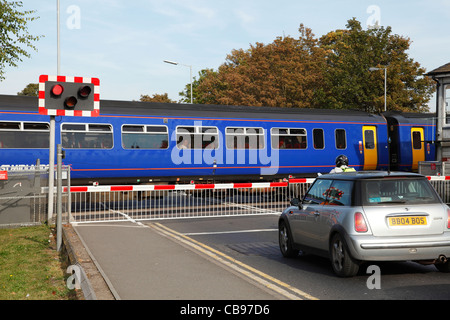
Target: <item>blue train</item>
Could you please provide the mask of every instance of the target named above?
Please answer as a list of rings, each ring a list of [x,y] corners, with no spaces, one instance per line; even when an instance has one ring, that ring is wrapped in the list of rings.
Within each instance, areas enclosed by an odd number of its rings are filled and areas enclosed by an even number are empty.
[[[417,171],[419,161],[435,160],[435,123],[434,114],[408,114],[388,112],[380,115],[348,110],[304,109],[151,103],[101,100],[100,117],[56,117],[56,143],[61,144],[65,152],[64,164],[71,165],[71,174],[74,184],[86,184],[94,182],[109,184],[202,181],[273,181],[291,176],[296,177],[316,176],[318,172],[325,173],[331,170],[338,155],[345,154],[355,170],[396,170]],[[42,164],[48,164],[49,130],[49,117],[38,114],[38,98],[31,97],[0,95],[0,165],[31,165],[39,158]]]

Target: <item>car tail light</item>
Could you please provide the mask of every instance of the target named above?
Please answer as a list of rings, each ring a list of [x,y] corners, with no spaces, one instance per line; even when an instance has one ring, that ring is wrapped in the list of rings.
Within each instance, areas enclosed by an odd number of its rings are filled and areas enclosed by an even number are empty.
[[[450,229],[450,208],[447,208],[447,228]]]
[[[354,223],[355,231],[360,232],[367,232],[368,230],[363,214],[360,212],[356,212],[354,216]]]

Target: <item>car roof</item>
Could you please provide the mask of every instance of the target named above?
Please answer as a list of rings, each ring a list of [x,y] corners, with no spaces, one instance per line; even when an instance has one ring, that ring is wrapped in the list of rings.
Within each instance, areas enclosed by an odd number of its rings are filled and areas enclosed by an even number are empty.
[[[318,177],[318,179],[324,179],[347,180],[356,180],[371,179],[394,178],[409,178],[413,177],[418,178],[425,178],[425,176],[416,173],[406,172],[370,171],[359,171],[357,172],[348,172],[340,173],[324,174]]]

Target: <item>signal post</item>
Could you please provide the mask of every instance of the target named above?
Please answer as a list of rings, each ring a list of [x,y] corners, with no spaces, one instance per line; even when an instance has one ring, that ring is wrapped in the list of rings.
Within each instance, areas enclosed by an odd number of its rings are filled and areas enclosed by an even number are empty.
[[[41,75],[39,78],[39,95],[38,106],[39,114],[50,116],[49,166],[49,190],[48,213],[48,222],[53,218],[54,165],[55,149],[55,116],[69,116],[92,117],[99,116],[100,104],[100,99],[99,88],[100,82],[98,78],[73,77]],[[61,247],[62,215],[62,191],[61,166],[62,158],[61,145],[58,145],[58,176],[57,197],[58,201],[57,206],[57,250],[59,251]]]

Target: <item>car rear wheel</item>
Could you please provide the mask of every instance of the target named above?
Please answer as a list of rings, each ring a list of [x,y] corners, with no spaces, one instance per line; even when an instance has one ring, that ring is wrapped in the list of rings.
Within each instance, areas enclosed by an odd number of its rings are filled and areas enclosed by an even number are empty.
[[[280,250],[283,256],[289,258],[295,257],[299,255],[299,250],[295,250],[293,247],[293,243],[291,237],[289,229],[285,222],[281,221],[279,227],[279,244]]]
[[[359,269],[359,265],[354,261],[350,254],[346,244],[342,236],[338,233],[334,235],[330,244],[331,260],[332,266],[334,271],[338,276],[343,277],[351,277],[357,274]]]

